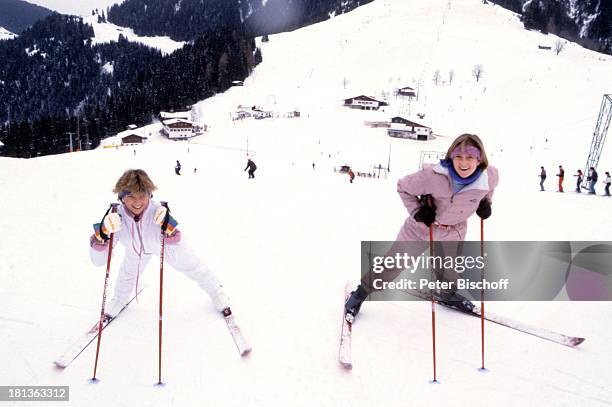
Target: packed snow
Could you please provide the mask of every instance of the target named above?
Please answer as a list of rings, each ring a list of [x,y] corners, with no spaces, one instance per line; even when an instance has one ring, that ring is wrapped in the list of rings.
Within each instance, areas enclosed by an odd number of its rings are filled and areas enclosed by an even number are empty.
[[[393,240],[407,215],[394,187],[399,177],[417,170],[421,151],[445,151],[454,137],[468,131],[482,136],[491,163],[499,169],[500,183],[493,200],[493,216],[484,223],[488,240],[610,240],[611,198],[573,193],[571,173],[584,167],[603,93],[612,93],[610,70],[612,58],[569,43],[559,55],[538,48],[538,44],[553,43],[557,37],[524,30],[515,14],[479,0],[449,1],[377,0],[350,13],[294,32],[270,36],[270,42],[261,44],[264,61],[244,83],[194,106],[194,119],[210,126],[207,133],[188,142],[172,142],[158,135],[159,123],[135,130],[151,137],[144,146],[111,148],[113,139],[97,150],[27,160],[0,158],[0,187],[3,191],[0,308],[0,385],[69,385],[71,406],[144,405],[303,406],[430,405],[555,405],[607,406],[612,401],[610,303],[598,302],[512,302],[487,304],[491,311],[561,332],[588,338],[575,350],[491,324],[486,324],[487,373],[480,372],[480,321],[437,307],[437,363],[439,384],[432,384],[430,303],[366,302],[354,327],[354,370],[349,373],[338,367],[337,356],[345,280],[359,280],[360,240]],[[223,321],[199,288],[166,264],[164,279],[164,330],[163,387],[157,387],[158,264],[153,260],[141,280],[149,288],[104,333],[98,370],[99,384],[90,384],[96,348],[92,345],[65,371],[56,370],[51,362],[99,316],[104,270],[89,264],[88,236],[114,197],[110,190],[126,168],[145,168],[159,187],[154,199],[168,201],[185,239],[223,280],[239,325],[254,347],[251,356],[239,358]],[[386,121],[397,115],[413,118],[424,115],[419,121],[435,130],[436,139],[424,142],[388,138],[385,129],[364,127],[364,121]],[[263,106],[278,115],[298,109],[301,117],[230,120],[238,105]],[[345,99],[363,94],[388,101],[384,112],[350,110],[341,106]],[[357,178],[353,184],[332,169],[345,163],[370,173],[377,164],[392,170],[379,178]],[[567,169],[566,194],[556,193],[554,171],[560,163]],[[419,91],[418,101],[394,97],[394,89],[408,85]],[[612,152],[606,145],[600,160],[599,173],[612,169]],[[248,180],[244,171],[247,154],[258,164],[255,180]],[[539,192],[539,165],[548,168],[547,192]],[[468,240],[479,240],[478,217],[469,221]],[[110,279],[115,278],[122,250],[114,257]],[[479,63],[485,71],[477,83],[471,71]],[[176,159],[183,164],[183,176],[173,174]],[[437,69],[442,74],[437,86],[432,79]]]

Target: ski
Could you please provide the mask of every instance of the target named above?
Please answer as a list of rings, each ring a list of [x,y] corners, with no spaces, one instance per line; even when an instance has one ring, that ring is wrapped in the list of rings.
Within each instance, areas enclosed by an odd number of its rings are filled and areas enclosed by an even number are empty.
[[[252,351],[252,347],[241,331],[235,320],[234,316],[228,308],[228,314],[224,313],[224,317],[226,324],[236,346],[240,356],[243,357],[247,355]]]
[[[531,335],[569,347],[574,347],[580,345],[586,338],[567,335],[536,326],[531,325],[518,321],[487,311],[485,314],[484,319],[488,321]],[[475,305],[471,311],[470,310],[457,308],[443,302],[435,301],[439,304],[445,307],[474,317],[481,318],[481,311],[480,307]],[[431,300],[431,294],[420,291],[406,291],[407,293],[427,300]]]
[[[348,370],[352,370],[352,325],[354,318],[351,314],[347,314],[344,309],[344,305],[351,294],[352,286],[350,282],[347,282],[345,286],[345,293],[344,297],[345,301],[343,304],[341,336],[340,337],[339,352],[338,361],[342,367]]]
[[[55,365],[60,368],[65,368],[77,358],[98,336],[99,321],[96,321],[94,325],[61,354],[54,362]],[[104,319],[102,329],[103,330],[124,311],[127,307],[142,291],[144,288],[143,286],[138,292],[119,312],[115,317]]]

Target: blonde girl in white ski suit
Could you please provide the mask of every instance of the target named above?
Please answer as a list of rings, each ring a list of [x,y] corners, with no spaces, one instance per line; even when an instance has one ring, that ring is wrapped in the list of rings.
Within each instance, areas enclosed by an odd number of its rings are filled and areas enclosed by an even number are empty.
[[[166,208],[159,203],[151,200],[153,191],[157,189],[144,170],[138,169],[126,170],[117,182],[113,192],[118,194],[120,204],[116,213],[108,212],[99,224],[94,225],[95,232],[90,239],[90,257],[93,264],[100,266],[106,265],[109,242],[108,237],[114,232],[113,247],[119,242],[125,247],[125,254],[114,287],[114,294],[104,313],[113,318],[137,292],[140,276],[153,256],[160,256],[162,228],[165,234],[165,261],[194,281],[209,295],[216,309],[226,315],[230,315],[229,301],[218,278],[198,257],[182,238],[180,230],[176,229],[177,224]]]

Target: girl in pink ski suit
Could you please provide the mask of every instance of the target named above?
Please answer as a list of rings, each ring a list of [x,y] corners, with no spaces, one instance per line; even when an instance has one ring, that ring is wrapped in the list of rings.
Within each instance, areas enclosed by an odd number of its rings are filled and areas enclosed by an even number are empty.
[[[432,226],[433,241],[464,241],[467,229],[467,219],[475,213],[485,220],[491,215],[491,205],[493,192],[498,183],[498,170],[489,165],[484,147],[479,137],[471,134],[463,134],[453,141],[447,152],[444,160],[437,164],[425,166],[422,170],[406,176],[398,181],[397,191],[409,215],[400,230],[394,244],[389,253],[402,251],[402,242],[423,242],[422,246],[411,244],[410,248],[423,247],[417,256],[427,249],[429,242],[429,227]],[[363,277],[360,285],[352,293],[345,306],[346,313],[356,316],[363,301],[374,288],[370,286],[371,279]],[[392,281],[401,273],[401,269],[388,269],[380,276],[386,281]]]
[[[161,232],[165,233],[165,249],[164,260],[174,268],[196,282],[210,297],[219,312],[229,313],[229,302],[216,275],[202,262],[183,240],[180,231],[176,228],[177,224],[166,207],[150,199],[156,188],[144,170],[129,170],[124,173],[115,186],[114,192],[118,194],[120,203],[117,213],[107,212],[100,223],[94,225],[94,233],[90,238],[90,257],[93,264],[99,266],[106,265],[109,244],[108,237],[114,232],[113,247],[119,242],[125,247],[125,255],[121,264],[115,284],[113,297],[104,311],[108,316],[113,317],[134,297],[138,289],[139,277],[153,256],[159,256],[161,247]]]

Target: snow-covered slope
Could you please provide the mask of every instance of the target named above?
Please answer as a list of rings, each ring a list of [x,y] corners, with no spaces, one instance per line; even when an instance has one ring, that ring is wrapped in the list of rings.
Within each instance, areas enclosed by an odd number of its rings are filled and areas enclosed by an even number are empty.
[[[310,114],[357,115],[354,123],[360,127],[367,114],[347,112],[342,108],[328,110],[326,106],[341,106],[343,99],[363,94],[387,98],[391,105],[384,113],[371,114],[372,118],[388,119],[395,115],[426,114],[422,122],[444,137],[453,137],[465,131],[476,132],[500,148],[509,142],[526,154],[534,147],[557,143],[553,159],[568,164],[568,168],[581,168],[584,164],[603,94],[612,92],[612,78],[609,74],[611,57],[586,50],[571,43],[557,56],[552,51],[539,49],[538,45],[553,45],[557,37],[524,30],[513,14],[499,7],[476,1],[454,2],[433,1],[421,6],[417,1],[376,1],[328,22],[271,38],[270,42],[262,43],[264,62],[246,82],[248,86],[206,101],[200,105],[204,115],[211,109],[226,110],[238,104],[256,104],[275,103],[300,107]],[[392,97],[394,89],[408,85],[419,91],[418,102]],[[471,73],[475,65],[481,65],[485,73],[478,83]],[[436,70],[441,74],[437,87],[433,80]],[[467,23],[470,14],[479,24]],[[339,134],[351,138],[350,131]],[[449,84],[449,75],[452,70],[454,78]],[[382,130],[373,130],[372,134],[382,134]]]
[[[538,166],[545,165],[551,174],[560,162],[570,171],[583,167],[603,92],[609,91],[611,59],[570,44],[559,56],[538,50],[537,45],[554,39],[522,30],[516,17],[498,7],[484,6],[480,0],[448,1],[378,0],[351,13],[296,32],[274,36],[263,46],[264,61],[244,84],[195,106],[197,118],[211,126],[209,133],[186,144],[153,137],[148,144],[134,148],[112,148],[30,160],[0,159],[0,187],[3,192],[0,305],[0,382],[4,385],[70,385],[71,406],[146,405],[300,406],[433,405],[609,405],[612,395],[609,374],[612,311],[607,303],[490,303],[489,310],[588,339],[579,349],[570,349],[500,327],[487,325],[487,373],[480,373],[480,321],[438,308],[437,318],[439,386],[431,384],[430,305],[423,303],[366,303],[354,328],[354,370],[350,375],[338,368],[336,359],[344,281],[359,278],[361,240],[392,240],[407,215],[394,189],[397,178],[417,169],[420,151],[444,151],[454,136],[467,131],[481,134],[501,178],[485,233],[490,240],[607,240],[612,217],[609,198],[538,191]],[[153,387],[157,379],[157,263],[153,261],[142,279],[149,287],[104,335],[97,385],[90,385],[95,349],[91,347],[64,372],[53,370],[51,362],[73,337],[92,324],[99,310],[104,270],[92,267],[87,256],[87,235],[114,197],[110,192],[117,178],[127,168],[146,168],[159,187],[154,199],[168,200],[187,240],[224,281],[238,319],[255,350],[246,360],[238,357],[222,320],[196,286],[167,265],[164,280],[164,387]],[[364,120],[386,120],[396,114],[423,114],[439,137],[428,143],[387,138],[384,129],[365,128]],[[301,119],[228,120],[236,105],[262,104],[276,111],[301,110]],[[368,172],[374,164],[386,164],[391,149],[391,175],[378,179],[357,178],[354,185],[331,169],[345,162]],[[348,111],[340,107],[344,99],[361,94],[382,96],[383,90],[390,105],[385,112]],[[390,95],[395,86],[419,87],[419,100],[408,103]],[[255,181],[249,181],[244,172],[247,150],[258,165]],[[432,75],[439,68],[445,81],[450,68],[456,73],[452,83],[434,85]],[[485,73],[478,84],[470,75],[473,65],[481,63]],[[611,149],[605,148],[600,169],[612,169]],[[468,239],[478,240],[478,219],[470,219]],[[174,175],[174,161],[183,163],[183,176]],[[121,252],[114,262],[111,279],[117,274]]]
[[[183,48],[184,42],[175,41],[170,38],[165,36],[151,37],[140,36],[134,33],[133,29],[126,27],[121,27],[111,23],[99,23],[97,15],[89,15],[84,18],[85,23],[92,25],[95,36],[92,42],[94,44],[114,41],[118,41],[119,35],[123,35],[131,42],[139,42],[152,48],[156,48],[166,54],[171,53],[178,49]]]
[[[16,36],[15,34],[9,31],[2,27],[0,27],[0,40],[12,39],[13,38]]]

